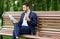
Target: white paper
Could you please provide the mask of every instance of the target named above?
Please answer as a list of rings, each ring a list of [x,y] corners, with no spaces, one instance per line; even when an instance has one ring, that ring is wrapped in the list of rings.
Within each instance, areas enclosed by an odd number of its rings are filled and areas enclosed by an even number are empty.
[[[13,23],[17,23],[18,21],[10,14],[8,14],[8,15],[11,21],[12,19]]]

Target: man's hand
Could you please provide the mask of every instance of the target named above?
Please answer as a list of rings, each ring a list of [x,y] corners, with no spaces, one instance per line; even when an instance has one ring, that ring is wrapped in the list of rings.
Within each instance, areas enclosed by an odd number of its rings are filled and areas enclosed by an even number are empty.
[[[25,19],[28,21],[30,21],[30,18],[28,17]]]
[[[30,21],[30,19],[27,13],[25,15],[25,19],[26,21]]]

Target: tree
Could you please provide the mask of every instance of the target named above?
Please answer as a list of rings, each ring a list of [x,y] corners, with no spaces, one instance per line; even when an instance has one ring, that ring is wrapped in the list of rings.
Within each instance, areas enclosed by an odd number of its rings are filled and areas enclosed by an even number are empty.
[[[27,2],[30,3],[31,7],[31,10],[38,11],[56,11],[60,10],[60,0],[4,0],[4,11],[22,11],[22,4],[23,2]],[[0,0],[0,1],[1,2],[3,1]]]
[[[1,18],[3,11],[3,0],[0,0],[0,18]]]

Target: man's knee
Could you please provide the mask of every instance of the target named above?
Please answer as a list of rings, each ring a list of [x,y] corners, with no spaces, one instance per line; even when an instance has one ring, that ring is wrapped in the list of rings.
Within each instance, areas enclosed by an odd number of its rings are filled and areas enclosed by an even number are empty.
[[[20,26],[19,28],[18,23],[14,23],[14,30],[19,30]]]

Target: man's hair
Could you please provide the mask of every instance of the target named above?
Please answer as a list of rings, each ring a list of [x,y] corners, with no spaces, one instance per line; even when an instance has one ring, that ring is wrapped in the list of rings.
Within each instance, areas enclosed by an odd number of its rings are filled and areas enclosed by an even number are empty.
[[[30,8],[30,4],[26,2],[25,2],[24,1],[23,5],[27,5],[25,6]]]

